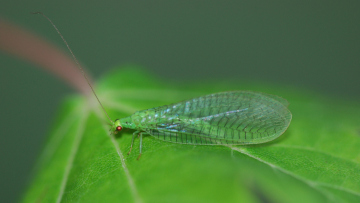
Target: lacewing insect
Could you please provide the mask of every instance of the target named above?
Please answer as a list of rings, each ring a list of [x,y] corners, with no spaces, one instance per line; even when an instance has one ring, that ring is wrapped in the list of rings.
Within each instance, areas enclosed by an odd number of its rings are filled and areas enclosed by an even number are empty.
[[[182,144],[201,145],[237,145],[258,144],[271,141],[275,139],[285,132],[291,121],[292,115],[288,108],[288,102],[283,98],[273,95],[248,91],[240,91],[222,92],[203,96],[172,104],[139,111],[130,116],[112,121],[96,94],[87,77],[67,43],[57,28],[48,17],[42,13],[38,12],[34,14],[40,14],[47,18],[54,27],[65,43],[89,85],[102,108],[110,121],[111,131],[116,134],[124,128],[134,129],[135,131],[132,136],[132,140],[129,154],[133,146],[135,136],[139,134],[140,140],[140,152],[138,160],[142,152],[142,133],[148,134],[156,138],[164,141]]]

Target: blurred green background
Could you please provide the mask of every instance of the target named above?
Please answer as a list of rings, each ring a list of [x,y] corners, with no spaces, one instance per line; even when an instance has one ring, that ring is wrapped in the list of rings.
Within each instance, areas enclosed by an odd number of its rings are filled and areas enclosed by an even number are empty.
[[[205,79],[221,79],[228,78],[256,82],[282,84],[304,89],[309,89],[328,96],[360,101],[360,23],[359,1],[300,1],[296,2],[280,1],[265,2],[257,1],[195,1],[130,1],[63,1],[55,2],[22,0],[2,2],[0,8],[0,17],[31,31],[54,43],[66,51],[62,41],[48,22],[40,16],[30,15],[30,12],[41,11],[50,17],[62,32],[77,57],[86,67],[95,79],[115,66],[130,64],[140,65],[162,78],[184,82]],[[29,63],[0,52],[1,130],[0,140],[1,164],[0,195],[3,203],[18,200],[30,178],[31,170],[40,151],[50,125],[59,105],[64,97],[75,92],[60,80]]]

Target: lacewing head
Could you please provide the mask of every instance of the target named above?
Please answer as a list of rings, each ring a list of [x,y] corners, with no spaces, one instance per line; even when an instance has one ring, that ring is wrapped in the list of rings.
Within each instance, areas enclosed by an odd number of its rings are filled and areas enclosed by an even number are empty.
[[[112,130],[115,134],[122,130],[123,128],[121,124],[119,119],[116,119],[113,124],[112,126]]]

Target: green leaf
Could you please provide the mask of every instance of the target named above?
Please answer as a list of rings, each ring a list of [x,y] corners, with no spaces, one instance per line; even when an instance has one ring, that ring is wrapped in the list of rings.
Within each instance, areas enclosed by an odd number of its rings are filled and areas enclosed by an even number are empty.
[[[360,202],[360,108],[358,104],[344,101],[335,101],[309,93],[292,89],[262,85],[241,84],[233,81],[214,81],[198,83],[174,84],[162,81],[139,69],[129,68],[112,72],[98,83],[97,90],[99,97],[113,119],[130,115],[135,111],[167,104],[210,93],[233,90],[253,90],[281,96],[289,101],[293,119],[288,130],[279,138],[266,144],[247,146],[199,146],[175,144],[161,141],[146,135],[143,140],[143,154],[140,160],[136,160],[139,149],[139,140],[135,139],[135,145],[130,155],[126,155],[130,148],[132,130],[124,130],[115,137],[109,134],[106,119],[95,100],[75,96],[66,100],[59,113],[36,169],[36,174],[23,199],[23,202],[245,202]]]

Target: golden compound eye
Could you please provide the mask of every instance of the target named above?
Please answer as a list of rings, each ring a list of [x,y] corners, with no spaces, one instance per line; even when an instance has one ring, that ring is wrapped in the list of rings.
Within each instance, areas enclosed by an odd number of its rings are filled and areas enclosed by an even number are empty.
[[[122,127],[121,126],[117,126],[116,129],[116,131],[121,131],[122,129]]]

